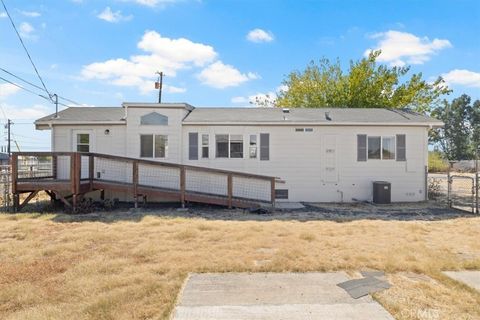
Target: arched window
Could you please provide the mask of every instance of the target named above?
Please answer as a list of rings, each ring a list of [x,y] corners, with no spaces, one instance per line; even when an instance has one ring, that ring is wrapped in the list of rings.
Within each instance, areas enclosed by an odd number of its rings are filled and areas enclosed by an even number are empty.
[[[160,114],[156,112],[152,112],[150,113],[145,115],[141,117],[140,125],[168,125],[168,117],[164,115]]]

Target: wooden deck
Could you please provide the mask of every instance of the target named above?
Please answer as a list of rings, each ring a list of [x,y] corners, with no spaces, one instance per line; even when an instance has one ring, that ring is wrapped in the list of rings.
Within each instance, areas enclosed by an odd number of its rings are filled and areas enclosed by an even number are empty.
[[[65,152],[18,152],[12,154],[12,190],[15,210],[20,211],[39,191],[45,191],[55,200],[63,202],[66,208],[76,211],[82,199],[89,193],[97,190],[119,192],[131,195],[136,208],[140,199],[145,200],[152,197],[167,201],[178,201],[183,208],[187,202],[193,202],[243,208],[265,206],[275,208],[275,184],[282,181],[275,177],[202,167],[193,166],[93,153]],[[23,192],[28,194],[24,201],[20,204],[20,196]]]

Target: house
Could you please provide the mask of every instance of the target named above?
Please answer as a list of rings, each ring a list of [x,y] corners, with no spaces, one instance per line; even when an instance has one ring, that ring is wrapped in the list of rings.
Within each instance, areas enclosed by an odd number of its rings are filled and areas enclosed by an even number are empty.
[[[428,145],[428,130],[443,124],[438,120],[409,111],[385,109],[339,108],[294,108],[290,109],[272,108],[196,108],[186,103],[123,103],[122,107],[69,108],[37,120],[36,128],[40,130],[51,130],[52,151],[67,151],[90,152],[213,168],[279,177],[285,182],[276,186],[276,199],[287,201],[334,202],[372,201],[372,182],[377,181],[387,181],[391,183],[391,197],[393,202],[423,201],[426,197],[426,173]],[[103,170],[97,176],[109,174]]]

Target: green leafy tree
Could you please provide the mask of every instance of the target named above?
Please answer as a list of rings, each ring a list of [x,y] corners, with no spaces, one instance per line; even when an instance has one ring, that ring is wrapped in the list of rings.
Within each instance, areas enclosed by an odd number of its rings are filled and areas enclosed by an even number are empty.
[[[446,124],[443,128],[432,130],[430,136],[430,140],[441,148],[448,160],[456,160],[473,159],[475,156],[475,151],[478,147],[480,142],[480,100],[475,101],[472,105],[471,99],[468,95],[464,94],[459,97],[454,99],[450,102],[444,100],[441,105],[431,112],[433,116],[441,120]]]
[[[378,64],[377,59],[382,51],[372,51],[369,56],[356,61],[351,61],[348,72],[343,72],[338,58],[334,63],[325,58],[320,60],[318,65],[313,61],[302,71],[292,71],[282,83],[289,89],[279,93],[276,103],[278,107],[306,107],[310,108],[333,107],[364,108],[408,108],[421,112],[427,112],[441,102],[441,96],[451,92],[445,84],[444,80],[440,77],[431,84],[424,80],[421,73],[411,75],[407,80],[401,81],[410,72],[410,67],[389,67],[383,64]]]

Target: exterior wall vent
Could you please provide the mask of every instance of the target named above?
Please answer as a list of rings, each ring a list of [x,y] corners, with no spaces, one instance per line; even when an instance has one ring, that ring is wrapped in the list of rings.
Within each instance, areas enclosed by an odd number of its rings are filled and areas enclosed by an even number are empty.
[[[331,121],[332,120],[330,116],[330,114],[327,110],[327,112],[325,112],[325,119],[329,121]]]

